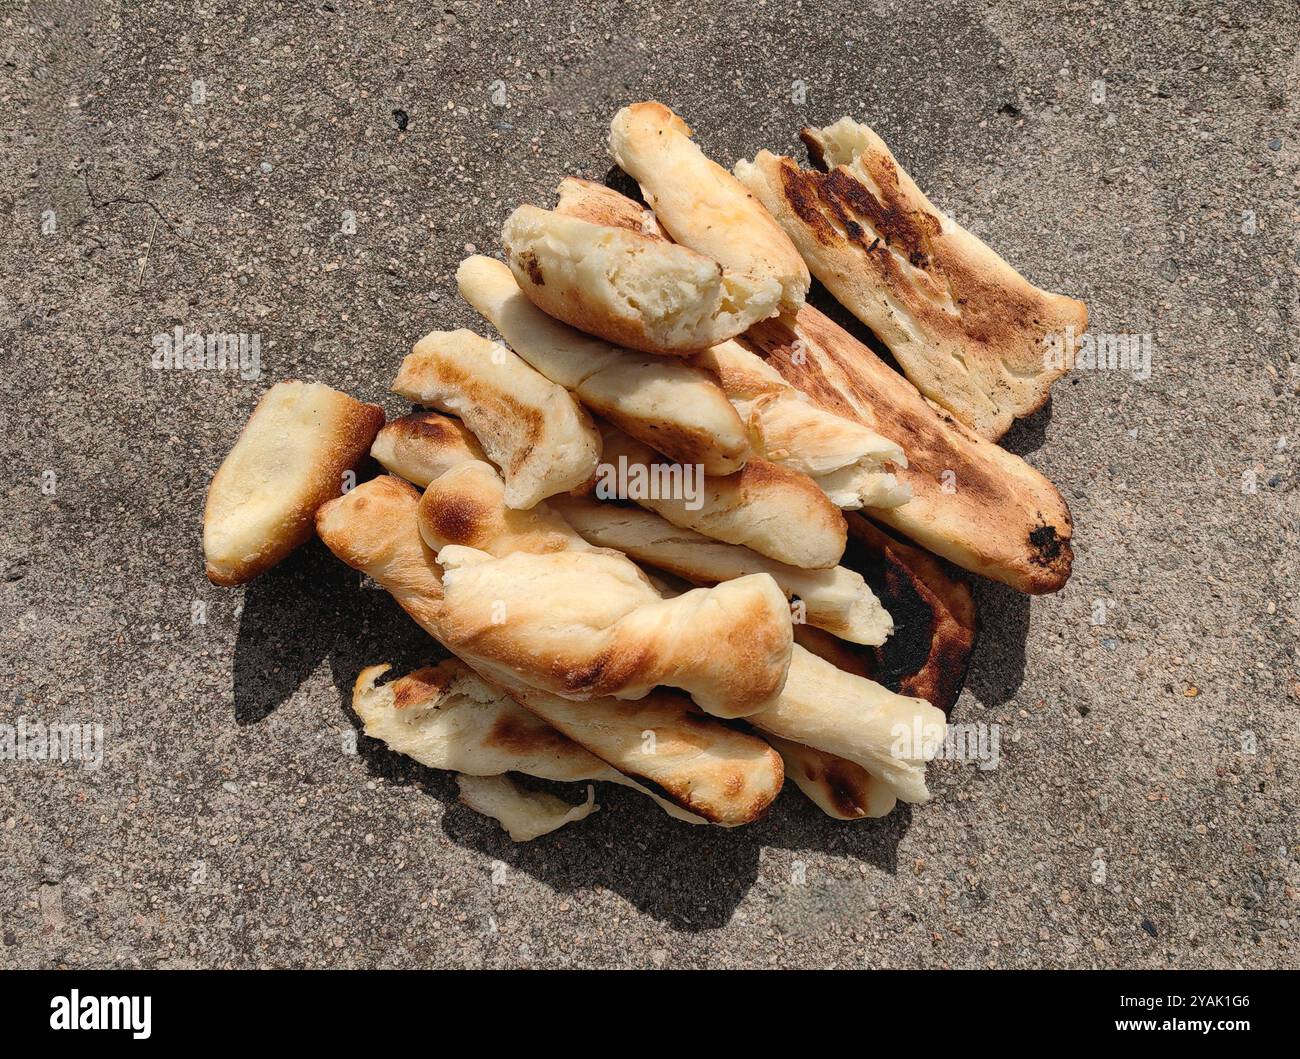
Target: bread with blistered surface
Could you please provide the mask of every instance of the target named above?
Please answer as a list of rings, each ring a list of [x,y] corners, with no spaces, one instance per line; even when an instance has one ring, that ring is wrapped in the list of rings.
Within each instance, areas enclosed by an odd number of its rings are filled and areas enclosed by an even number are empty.
[[[517,550],[540,554],[572,549],[585,550],[589,545],[546,500],[527,510],[510,509],[505,505],[504,485],[495,468],[481,461],[470,461],[451,468],[428,485],[418,505],[419,530],[425,543],[436,552],[449,545],[470,547],[500,557]]]
[[[1087,309],[1080,301],[1036,288],[983,242],[937,210],[898,163],[883,141],[868,127],[845,117],[827,128],[803,130],[804,142],[829,171],[803,170],[792,159],[761,151],[754,161],[737,163],[736,175],[760,199],[794,241],[816,278],[887,346],[907,376],[921,392],[985,438],[998,440],[1016,419],[1032,414],[1048,400],[1052,383],[1069,369],[1049,363],[1047,342],[1068,332],[1081,333],[1087,329]]]
[[[748,436],[753,454],[811,477],[839,508],[848,509],[904,504],[909,494],[892,473],[895,467],[906,467],[906,456],[898,445],[853,420],[832,414],[812,403],[738,339],[714,345],[691,358],[692,367],[707,372],[730,400]],[[638,228],[662,238],[653,227],[653,215],[628,198],[600,185],[569,178],[561,183],[561,201],[556,211],[579,218]],[[606,416],[640,440],[679,461],[700,462],[656,443],[655,438],[630,428],[612,416]],[[705,464],[707,474],[730,473],[735,467],[724,470]]]
[[[674,524],[732,544],[738,544],[789,565],[804,568],[828,568],[837,565],[845,546],[847,532],[843,514],[809,476],[762,459],[750,459],[742,470],[727,476],[700,475],[692,486],[698,496],[686,496],[684,468],[681,489],[659,490],[659,495],[605,496],[615,475],[596,478],[595,491],[599,499],[630,499]],[[602,427],[603,445],[602,469],[624,468],[631,486],[634,477],[643,482],[663,481],[672,470],[669,460],[607,424]]]
[[[486,456],[474,435],[459,419],[435,412],[416,412],[399,418],[387,424],[378,433],[371,448],[371,454],[386,470],[422,488],[450,467],[471,460],[487,460]]]
[[[494,680],[513,674],[537,688],[578,700],[608,696],[637,700],[659,685],[681,688],[705,711],[726,718],[748,715],[770,704],[783,688],[792,642],[792,621],[785,597],[769,574],[754,574],[664,600],[635,564],[620,553],[605,549],[573,549],[543,554],[514,552],[501,557],[451,544],[438,551],[444,594],[438,616],[442,642]]]
[[[203,520],[203,543],[207,576],[215,585],[232,586],[247,582],[277,563],[312,535],[316,509],[352,484],[344,476],[359,464],[384,420],[383,410],[320,384],[291,381],[275,384],[260,399],[236,443],[215,474],[208,491]]]
[[[604,781],[631,787],[655,799],[671,816],[698,824],[703,820],[663,800],[565,736],[481,678],[461,660],[452,658],[381,684],[379,680],[391,667],[385,664],[365,667],[355,682],[352,704],[367,736],[382,741],[390,750],[407,756],[425,766],[479,776],[497,775],[510,771],[559,782]]]
[[[746,428],[716,379],[704,369],[689,365],[680,358],[667,358],[626,349],[586,334],[548,315],[527,299],[509,268],[499,261],[480,255],[463,260],[455,275],[461,294],[535,370],[573,393],[586,407],[677,461],[701,464],[709,474],[730,474],[741,467],[750,454]]]
[[[892,619],[860,574],[840,566],[825,569],[805,570],[772,560],[742,546],[725,543],[672,524],[652,512],[634,506],[601,502],[582,497],[556,498],[553,505],[566,522],[592,544],[621,551],[637,561],[681,577],[695,584],[713,584],[754,573],[769,573],[788,596],[797,601],[806,622],[857,644],[883,645],[894,629]]]
[[[832,818],[846,821],[883,817],[889,814],[897,803],[897,797],[886,783],[855,763],[828,753],[769,734],[765,737],[782,756],[786,775],[810,800]]]

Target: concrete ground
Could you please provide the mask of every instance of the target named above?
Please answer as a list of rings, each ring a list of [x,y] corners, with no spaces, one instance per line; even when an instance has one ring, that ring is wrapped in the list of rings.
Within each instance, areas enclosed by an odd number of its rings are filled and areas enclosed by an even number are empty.
[[[1208,0],[852,3],[332,3],[7,3],[0,8],[0,193],[9,223],[0,297],[5,472],[0,501],[0,721],[102,723],[103,765],[0,759],[0,966],[1081,967],[1296,966],[1299,950],[1297,499],[1297,7],[1286,0],[1227,5]],[[317,379],[403,412],[387,387],[403,352],[427,330],[475,324],[451,279],[468,246],[495,250],[501,220],[521,200],[545,204],[563,174],[605,177],[604,127],[619,105],[648,97],[671,103],[724,164],[765,147],[797,154],[799,126],[851,114],[871,122],[934,200],[1041,284],[1088,300],[1094,333],[1152,335],[1151,374],[1081,370],[1009,442],[1058,484],[1077,518],[1075,576],[1059,596],[1030,600],[985,584],[978,589],[984,633],[954,720],[1001,725],[998,768],[933,764],[933,803],[866,824],[833,823],[790,789],[765,822],[733,833],[675,825],[633,792],[602,788],[595,817],[526,846],[456,803],[454,783],[356,738],[347,693],[362,664],[427,658],[430,646],[388,599],[312,544],[245,591],[217,590],[203,578],[199,520],[207,483],[262,389],[282,377]],[[153,337],[174,330],[259,336],[261,373],[154,370]]]

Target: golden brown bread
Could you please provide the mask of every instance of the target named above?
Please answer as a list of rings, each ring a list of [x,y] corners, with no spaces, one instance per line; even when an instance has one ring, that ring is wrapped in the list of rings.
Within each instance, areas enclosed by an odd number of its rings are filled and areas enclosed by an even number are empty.
[[[765,732],[847,759],[877,776],[899,797],[912,802],[926,799],[924,762],[943,737],[943,713],[920,699],[897,695],[877,683],[828,663],[796,644],[790,652],[791,679],[775,700],[746,715],[749,722]],[[514,551],[497,560],[497,583],[466,585],[464,593],[448,590],[444,607],[491,636],[487,622],[509,622],[517,603],[505,597],[516,595],[533,611],[522,614],[521,626],[534,631],[549,621],[570,632],[589,623],[594,603],[584,600],[577,621],[566,610],[583,590],[605,599],[616,599],[629,591],[624,585],[612,586],[597,579],[598,570],[586,569],[575,579],[575,589],[558,591],[556,613],[550,613],[524,588],[531,580],[525,568],[544,562],[558,563],[567,558],[575,567],[595,565],[594,560],[605,559],[612,568],[604,573],[634,584],[648,604],[660,595],[623,556],[603,550],[584,550],[531,555]],[[491,679],[519,682],[521,672],[536,687],[538,668],[533,660],[517,658],[497,670],[495,660],[478,668]],[[762,657],[750,658],[752,648],[736,639],[731,642],[711,642],[706,649],[736,660],[742,670],[766,664]],[[669,608],[698,595],[698,590],[661,601]],[[512,536],[503,533],[495,538],[496,547],[510,549]],[[458,549],[450,546],[439,553],[441,559],[459,560]],[[719,585],[718,592],[753,579],[749,577]],[[551,648],[556,656],[573,650],[568,643]],[[523,637],[510,635],[509,647],[518,648]],[[508,663],[499,649],[490,653]],[[900,726],[908,739],[899,743]],[[664,637],[669,643],[684,637]],[[513,538],[531,544],[525,536]],[[470,661],[478,661],[460,648]]]
[[[593,223],[636,230],[653,237],[666,238],[652,210],[605,185],[575,177],[564,177],[557,188],[557,202],[554,212],[562,215],[576,217]]]
[[[929,800],[925,777],[925,764],[943,747],[946,725],[944,713],[922,699],[899,695],[869,679],[843,670],[795,643],[785,688],[776,703],[747,717],[747,722],[767,733],[854,762],[880,779],[901,800],[915,804]]]
[[[274,385],[262,396],[235,444],[215,474],[209,487],[204,514],[203,542],[207,576],[215,585],[232,586],[244,583],[273,566],[311,536],[317,507],[353,484],[344,477],[362,459],[384,420],[383,410],[320,384],[287,381]]]
[[[452,332],[434,332],[421,339],[405,359],[393,384],[394,391],[411,400],[455,414],[465,422],[491,460],[501,469],[507,488],[509,506],[526,509],[545,497],[577,487],[590,478],[599,459],[600,440],[588,415],[564,388],[549,381],[507,348],[463,329]]]
[[[692,496],[686,496],[687,468],[680,468],[682,489],[666,476],[676,473],[667,459],[607,423],[602,426],[603,449],[601,468],[593,487],[599,499],[630,499],[677,525],[732,544],[738,544],[789,565],[804,568],[828,568],[837,565],[844,548],[847,534],[843,514],[808,476],[762,459],[750,459],[742,470],[726,476],[703,476],[691,485]],[[652,485],[666,482],[671,488]]]
[[[495,775],[512,770],[547,780],[567,782],[623,777],[608,765],[544,723],[501,692],[491,687],[459,659],[448,659],[382,684],[377,681],[391,668],[388,664],[365,667],[354,684],[352,707],[363,723],[365,734],[428,767],[477,775]]]
[[[762,818],[781,787],[783,772],[779,755],[762,741],[700,714],[683,694],[656,690],[637,703],[605,698],[580,703],[532,689],[517,679],[496,682],[506,693],[550,725],[649,790],[713,824],[733,826]],[[438,619],[442,596],[441,571],[418,531],[416,511],[419,495],[411,485],[391,476],[381,476],[322,506],[316,517],[320,538],[343,562],[367,574],[387,590],[417,623],[438,640],[443,632]]]
[[[906,466],[906,456],[898,445],[857,422],[820,409],[740,341],[726,341],[698,353],[690,363],[715,378],[735,408],[748,433],[753,454],[811,477],[841,509],[894,506],[907,501],[909,491],[896,480],[893,470]],[[580,218],[652,231],[653,214],[623,196],[603,186],[571,178],[561,183],[561,204],[556,211]],[[675,459],[688,463],[690,457],[672,452],[649,437],[629,429],[630,434]],[[705,465],[708,474],[730,473]]]
[[[504,692],[489,685],[462,661],[453,657],[379,685],[378,680],[392,667],[383,664],[363,668],[354,685],[352,705],[368,736],[430,768],[443,769],[478,776],[497,775],[511,771],[557,782],[605,781],[631,787],[655,799],[673,817],[697,824],[704,822],[636,783],[519,705]]]
[[[580,330],[630,349],[666,356],[682,356],[744,332],[753,322],[777,314],[782,289],[776,279],[734,272],[692,249],[630,229],[600,224],[524,204],[515,210],[505,223],[501,237],[506,259],[522,291],[538,308]]]
[[[809,271],[791,241],[756,198],[726,170],[709,159],[692,139],[689,126],[665,105],[651,100],[622,108],[611,122],[609,148],[616,163],[639,183],[643,195],[658,221],[674,240],[709,257],[735,272],[776,279],[782,287],[781,309],[792,313],[802,304],[810,283]]]
[[[871,129],[846,117],[826,128],[802,130],[810,151],[829,171],[802,170],[792,159],[761,152],[752,163],[738,162],[735,173],[774,215],[824,286],[881,339],[918,389],[987,439],[998,440],[1016,419],[1032,413],[1047,401],[1052,383],[1068,369],[1047,364],[1048,337],[1087,330],[1087,308],[1079,301],[1034,287],[985,244],[936,209]]]
[[[399,418],[389,423],[380,430],[371,447],[371,455],[388,471],[422,488],[450,467],[469,460],[483,460],[487,458],[474,435],[459,419],[435,412],[416,412]]]
[[[515,674],[534,687],[575,699],[601,698],[640,699],[658,685],[683,689],[705,711],[721,717],[745,716],[770,705],[783,686],[792,643],[791,616],[784,595],[769,574],[754,574],[664,600],[635,564],[620,553],[605,549],[567,550],[540,554],[518,551],[500,557],[456,544],[439,550],[444,595],[437,617],[442,642],[493,681]]]
[[[748,428],[753,454],[810,477],[840,509],[896,507],[907,502],[911,491],[897,479],[897,472],[907,467],[907,456],[897,443],[860,423],[818,407],[739,340],[715,345],[697,355],[691,362],[715,373]]]
[[[746,429],[715,377],[682,361],[635,352],[591,337],[549,316],[526,298],[507,266],[491,258],[476,255],[463,261],[456,274],[460,294],[495,327],[509,345],[538,372],[572,392],[583,404],[630,434],[682,463],[700,463],[708,474],[727,474],[739,469],[750,455]]]
[[[935,408],[906,380],[861,343],[812,306],[804,306],[793,325],[767,320],[745,336],[778,372],[821,407],[859,422],[899,442],[908,456],[908,468],[898,471],[899,480],[911,487],[912,498],[904,506],[871,510],[871,516],[926,548],[968,570],[1030,593],[1053,592],[1063,587],[1070,574],[1072,523],[1067,505],[1049,481],[1025,461],[980,436],[947,413]]]
[[[447,545],[461,545],[501,556],[517,551],[544,553],[575,548],[584,550],[588,544],[545,500],[526,511],[505,507],[503,482],[494,467],[480,461],[471,461],[452,467],[428,485],[418,505],[419,530],[425,543],[436,552]]]
[[[674,526],[654,513],[638,507],[592,500],[584,497],[556,498],[551,502],[564,521],[592,544],[621,551],[639,562],[677,575],[695,584],[712,584],[759,572],[770,574],[788,597],[794,598],[799,619],[858,644],[883,644],[893,631],[893,622],[861,575],[842,566],[807,571],[767,558],[747,548],[718,541],[688,529]]]
[[[828,753],[768,734],[767,740],[782,755],[786,776],[811,800],[829,816],[842,821],[885,817],[897,805],[897,797],[888,785],[855,763]]]
[[[706,711],[728,717],[753,711],[773,698],[785,676],[792,630],[789,610],[774,581],[765,573],[739,578],[722,588],[690,591],[667,601],[622,552],[593,548],[544,502],[523,513],[506,508],[500,478],[488,464],[473,462],[455,467],[429,485],[417,508],[421,535],[444,569],[443,641],[456,652],[469,653],[491,673],[503,665],[537,687],[575,698],[609,695],[636,699],[657,684],[686,689]]]

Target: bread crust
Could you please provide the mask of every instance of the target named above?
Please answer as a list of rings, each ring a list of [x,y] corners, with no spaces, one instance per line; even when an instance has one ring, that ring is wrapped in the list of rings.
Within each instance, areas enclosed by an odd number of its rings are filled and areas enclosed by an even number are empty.
[[[421,538],[435,553],[448,545],[468,547],[499,557],[517,551],[544,554],[563,550],[588,548],[587,543],[546,500],[527,510],[509,509],[504,502],[504,483],[494,468],[484,462],[472,461],[451,468],[429,484],[419,502],[417,513]]]
[[[683,689],[707,712],[726,719],[751,714],[772,703],[784,685],[792,643],[791,617],[784,595],[769,574],[754,574],[665,600],[625,555],[606,549],[567,549],[543,554],[515,551],[501,557],[458,546],[444,547],[437,555],[444,572],[444,597],[437,616],[443,642],[494,680],[518,674],[532,686],[576,700],[607,697],[638,700],[660,685]]]
[[[884,643],[893,631],[895,623],[860,574],[841,566],[807,571],[768,558],[742,546],[724,543],[689,529],[677,527],[652,512],[634,506],[604,503],[583,497],[568,497],[555,500],[556,511],[589,542],[598,546],[615,549],[658,570],[665,570],[695,584],[713,584],[753,573],[769,573],[789,598],[796,600],[804,621],[854,643],[876,645]]]
[[[528,508],[543,498],[578,487],[593,475],[600,453],[600,440],[590,418],[566,390],[545,378],[509,349],[464,329],[452,332],[434,332],[424,337],[404,360],[392,389],[408,399],[458,415],[471,430],[488,456],[501,470],[507,486],[507,502],[511,507]]]
[[[1023,460],[982,437],[947,412],[932,405],[907,380],[883,362],[876,354],[814,308],[806,305],[791,326],[769,321],[750,331],[745,339],[766,356],[768,363],[819,406],[897,439],[908,455],[909,465],[897,475],[911,490],[911,500],[900,507],[873,509],[868,514],[915,542],[963,568],[1032,594],[1058,591],[1070,576],[1072,523],[1067,504],[1049,481]]]
[[[732,272],[707,257],[688,248],[635,230],[594,223],[525,204],[514,211],[503,226],[502,239],[506,260],[521,289],[538,308],[580,330],[633,350],[667,356],[683,356],[744,332],[753,322],[777,314],[781,288],[776,280]]]
[[[744,424],[753,454],[812,477],[838,508],[853,510],[866,506],[895,506],[906,501],[909,492],[895,479],[894,468],[906,466],[906,457],[899,445],[856,422],[818,408],[740,341],[720,342],[692,357],[690,363],[717,380]],[[570,216],[654,232],[653,214],[610,188],[571,178],[561,183],[561,201],[556,210]],[[656,444],[655,439],[629,430],[632,435],[678,460],[689,459]],[[730,473],[705,465],[709,474]]]
[[[586,802],[572,805],[548,792],[522,789],[509,775],[482,776],[459,774],[457,780],[460,802],[476,812],[496,820],[514,842],[527,842],[550,833],[572,822],[580,821],[599,809],[594,800],[594,788],[589,784],[586,790]]]
[[[860,766],[843,758],[769,734],[765,738],[782,755],[786,776],[816,805],[831,818],[847,821],[883,817],[889,814],[897,804],[897,797],[887,784]]]
[[[681,463],[701,463],[709,474],[729,474],[741,468],[751,452],[744,424],[716,380],[707,372],[684,362],[625,349],[583,333],[550,316],[528,301],[508,266],[482,255],[465,259],[456,273],[461,295],[501,334],[507,343],[538,372],[572,392],[588,408]]]
[[[705,822],[635,782],[546,723],[497,688],[487,683],[462,661],[453,657],[379,685],[378,680],[392,668],[388,663],[364,667],[354,685],[352,704],[367,736],[382,741],[390,750],[408,756],[425,766],[479,776],[516,772],[556,782],[601,781],[627,786],[649,796],[674,818],[697,824]]]
[[[946,725],[944,713],[922,699],[899,695],[871,680],[843,670],[796,644],[792,652],[789,677],[784,691],[775,704],[747,717],[749,723],[767,733],[853,762],[884,782],[900,800],[921,804],[929,799],[925,776],[925,763],[942,747]]]
[[[843,515],[810,477],[762,459],[751,459],[742,470],[727,476],[704,476],[700,507],[693,510],[685,498],[631,496],[635,502],[673,523],[725,542],[745,546],[788,565],[810,570],[837,566],[845,546],[847,534]],[[670,461],[607,424],[602,429],[603,447],[602,464],[608,466],[645,467]]]
[[[637,181],[660,225],[678,242],[711,258],[734,272],[776,279],[781,286],[781,311],[794,312],[802,305],[810,283],[808,269],[792,242],[755,196],[726,170],[709,159],[692,139],[690,127],[659,101],[647,101],[622,108],[611,121],[609,149],[617,164]]]
[[[795,644],[790,653],[790,675],[776,700],[747,715],[747,721],[761,730],[852,762],[875,775],[903,800],[920,801],[927,799],[924,762],[936,743],[943,738],[943,714],[920,699],[897,695],[869,679],[826,662]],[[573,699],[548,690],[534,701],[524,697],[535,692],[519,688],[524,681],[519,672],[529,672],[528,684],[535,688],[535,667],[503,656],[500,668],[491,662],[480,670],[487,678],[501,681],[523,704],[549,706],[567,725],[574,722]],[[448,603],[445,609],[455,611],[483,606],[481,600],[495,598],[506,605],[494,618],[508,620],[515,603],[506,597],[518,594],[527,603],[531,594],[513,587],[528,581],[526,573],[511,572],[493,584],[473,585],[462,602]],[[733,643],[710,643],[709,650],[724,655],[736,655],[746,667],[755,664],[746,654],[746,649]],[[647,601],[659,594],[634,570],[619,564],[621,578],[639,586]],[[898,724],[917,734],[915,746],[895,748]],[[603,600],[613,595],[588,574],[581,581]],[[483,628],[488,615],[468,614],[466,631],[472,639],[474,625]],[[569,613],[545,616],[571,628],[578,626]],[[577,552],[579,563],[611,552]],[[562,552],[540,557],[553,560],[572,554]],[[508,553],[508,558],[538,559],[521,553]],[[524,614],[524,624],[536,624],[535,616]],[[558,594],[562,608],[572,593]],[[547,715],[547,720],[566,731],[560,722]],[[499,547],[510,548],[509,540],[503,538]],[[670,605],[685,596],[662,601]]]
[[[487,457],[474,435],[458,418],[434,412],[424,411],[409,414],[392,421],[380,430],[371,447],[371,455],[389,472],[422,488],[451,467],[470,460],[486,461]]]
[[[1087,311],[1082,302],[1036,288],[990,248],[934,207],[872,130],[847,118],[823,129],[805,129],[802,134],[815,158],[824,159],[830,171],[802,170],[793,160],[762,151],[752,163],[738,163],[736,174],[778,220],[824,286],[887,345],[908,378],[923,393],[987,439],[998,440],[1016,419],[1033,413],[1047,401],[1052,383],[1069,369],[1047,364],[1048,337],[1086,331]]]
[[[651,792],[712,823],[732,827],[763,817],[782,786],[783,772],[780,756],[761,740],[699,713],[684,694],[657,690],[635,703],[608,698],[577,702],[530,688],[516,676],[487,682],[500,688],[531,712]],[[379,582],[421,627],[439,640],[444,632],[438,619],[442,597],[441,570],[419,534],[416,511],[419,495],[412,485],[392,476],[381,476],[324,505],[317,513],[317,528],[322,541],[343,561]],[[648,732],[653,734],[654,752],[647,752]],[[473,658],[465,659],[477,671]]]
[[[229,587],[245,583],[275,565],[312,535],[317,508],[349,486],[343,476],[358,465],[384,421],[384,410],[322,385],[291,380],[274,385],[261,397],[234,446],[213,477],[205,502],[203,538],[207,577],[214,584]]]

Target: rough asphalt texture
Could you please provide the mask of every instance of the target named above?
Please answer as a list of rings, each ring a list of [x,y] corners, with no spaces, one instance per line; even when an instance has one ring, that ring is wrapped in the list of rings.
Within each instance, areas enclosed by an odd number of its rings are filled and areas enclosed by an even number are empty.
[[[1300,955],[1298,798],[1297,393],[1297,10],[1288,0],[981,3],[414,4],[334,2],[234,4],[4,4],[0,9],[0,192],[9,229],[0,302],[6,468],[0,536],[1,720],[103,722],[104,765],[0,760],[0,966],[1083,967],[1295,966]],[[733,833],[674,824],[633,792],[602,788],[593,818],[523,847],[455,801],[455,783],[357,738],[347,699],[362,664],[427,658],[430,646],[387,598],[313,544],[243,592],[214,589],[202,576],[199,520],[207,483],[262,389],[283,377],[318,379],[402,413],[387,386],[404,351],[428,329],[475,325],[451,278],[469,244],[493,252],[502,219],[521,200],[546,204],[561,175],[607,176],[603,129],[619,105],[648,97],[671,103],[724,164],[767,147],[802,157],[797,129],[849,113],[871,122],[935,200],[1042,285],[1087,299],[1095,332],[1153,335],[1152,377],[1080,371],[1008,442],[1057,482],[1077,517],[1075,576],[1060,595],[1031,601],[987,584],[978,589],[984,634],[954,720],[1002,725],[999,767],[932,764],[933,803],[871,823],[833,823],[789,789],[765,822]],[[261,335],[262,377],[151,369],[152,336],[174,329]]]

